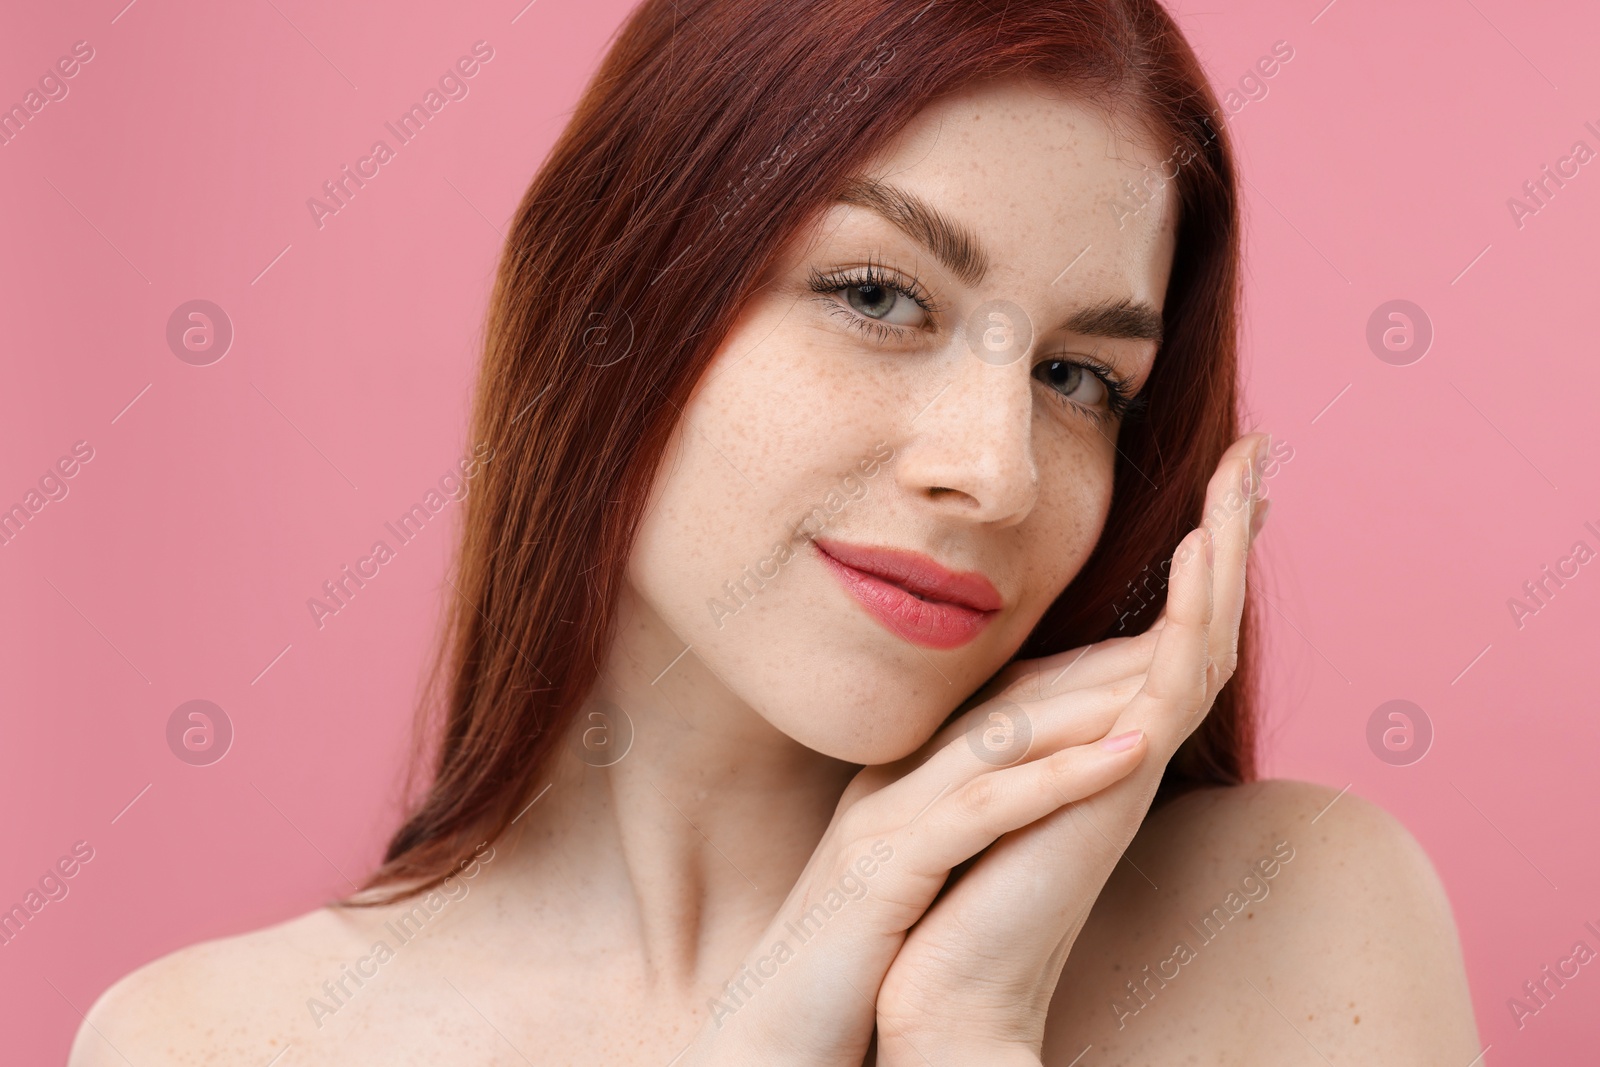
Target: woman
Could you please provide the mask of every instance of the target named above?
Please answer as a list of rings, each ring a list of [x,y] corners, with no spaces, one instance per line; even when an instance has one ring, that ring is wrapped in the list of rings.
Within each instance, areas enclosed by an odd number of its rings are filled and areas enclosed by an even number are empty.
[[[1450,909],[1428,861],[1408,835],[1373,805],[1319,786],[1254,780],[1245,559],[1267,513],[1260,485],[1285,446],[1235,431],[1237,199],[1227,136],[1196,59],[1152,0],[767,4],[649,0],[630,18],[519,209],[494,294],[473,438],[493,456],[469,500],[436,718],[424,721],[431,776],[362,894],[272,928],[187,949],[130,975],[100,999],[78,1037],[73,1063],[850,1064],[1440,1063],[1463,1067],[1480,1054]]]

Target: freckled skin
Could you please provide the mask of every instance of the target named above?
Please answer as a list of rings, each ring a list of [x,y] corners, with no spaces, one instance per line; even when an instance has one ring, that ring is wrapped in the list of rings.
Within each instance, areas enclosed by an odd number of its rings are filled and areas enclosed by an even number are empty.
[[[918,195],[980,239],[992,262],[983,282],[967,285],[882,217],[859,205],[833,205],[790,247],[749,304],[696,389],[662,465],[628,570],[615,637],[595,696],[627,711],[632,746],[614,766],[590,766],[565,747],[548,784],[462,893],[404,945],[388,930],[416,901],[355,912],[320,909],[273,927],[184,949],[135,971],[99,998],[73,1047],[71,1067],[136,1064],[350,1065],[570,1063],[661,1067],[682,1049],[709,1014],[708,1004],[798,879],[858,764],[889,762],[916,750],[962,700],[1005,662],[1094,548],[1109,507],[1116,426],[1089,418],[1093,385],[1067,396],[1032,374],[1040,359],[1092,355],[1140,387],[1157,357],[1154,342],[1077,337],[1060,326],[1077,309],[1112,298],[1162,305],[1174,232],[1165,193],[1120,226],[1109,201],[1169,152],[1074,101],[1027,84],[978,86],[934,104],[876,158],[867,173]],[[1397,823],[1349,793],[1313,826],[1333,791],[1279,781],[1191,795],[1152,813],[1078,936],[1050,1009],[1043,1063],[1063,1067],[1093,1043],[1087,1065],[1317,1063],[1283,1018],[1302,1018],[1306,1037],[1341,1063],[1467,1064],[1478,1051],[1449,906],[1425,857]],[[801,542],[770,579],[720,620],[707,603],[766,559],[804,516],[848,490],[825,531],[850,542],[915,549],[954,569],[983,571],[1005,603],[977,640],[954,650],[915,649],[866,614]],[[1206,913],[1281,838],[1298,851],[1261,899],[1121,1030],[1106,1005],[1127,979],[1170,955],[1182,921]],[[808,275],[863,267],[869,260],[928,291],[940,309],[915,337],[886,341],[851,325],[849,294],[813,292]],[[982,303],[1010,300],[1034,327],[1033,350],[1005,366],[975,358],[962,327]],[[335,1001],[322,990],[385,939],[396,951],[373,976]],[[869,476],[859,468],[883,443],[893,455]],[[318,1017],[313,997],[338,1008]]]
[[[1306,1042],[1336,1063],[1466,1064],[1481,1052],[1449,903],[1423,851],[1398,823],[1372,803],[1318,784],[1271,781],[1192,793],[1151,814],[1102,893],[1063,970],[1049,1016],[1043,1063],[1066,1065],[1091,1042],[1096,1063],[1114,1067],[1183,1063],[1200,1065],[1322,1063]],[[1278,842],[1288,842],[1295,856],[1280,866],[1246,925],[1241,914],[1206,943],[1193,928]],[[1144,1005],[1130,997],[1125,983],[1170,957],[1179,939],[1193,946],[1195,956],[1166,984],[1150,983]],[[1118,1001],[1139,1010],[1121,1015],[1111,1005]]]
[[[918,244],[864,206],[838,205],[826,211],[743,315],[685,414],[696,430],[679,434],[675,465],[640,536],[631,572],[640,601],[746,703],[781,731],[816,750],[856,763],[891,762],[919,746],[952,708],[951,692],[969,693],[1006,660],[1093,549],[1109,505],[1116,430],[1068,409],[1031,375],[1034,356],[997,367],[973,356],[964,323],[987,299],[1019,304],[1035,327],[1034,353],[1093,352],[1142,384],[1155,358],[1154,342],[1085,338],[1055,328],[1075,309],[1100,299],[1125,298],[1160,306],[1171,262],[1169,213],[1150,209],[1121,228],[1108,204],[1142,161],[1160,161],[1081,107],[1033,92],[1015,91],[1015,101],[995,108],[991,97],[961,96],[931,107],[870,172],[926,199],[979,234],[993,261],[990,276],[976,289],[961,284]],[[718,625],[705,600],[785,537],[789,523],[822,502],[881,441],[895,449],[891,468],[865,480],[867,497],[844,508],[825,532],[846,541],[915,548],[953,568],[983,571],[1006,597],[1007,609],[973,644],[953,651],[916,650],[857,611],[806,547],[744,608]],[[808,265],[830,270],[871,260],[887,263],[939,295],[943,328],[924,340],[883,344],[848,327],[805,284]],[[798,671],[813,677],[803,693],[790,684]],[[1088,245],[1065,279],[1061,272]]]

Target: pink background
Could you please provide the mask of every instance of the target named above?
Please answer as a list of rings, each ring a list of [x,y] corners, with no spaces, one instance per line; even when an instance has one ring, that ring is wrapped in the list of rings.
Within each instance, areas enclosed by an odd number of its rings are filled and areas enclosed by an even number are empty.
[[[303,913],[370,867],[387,832],[417,684],[435,621],[450,530],[437,519],[319,632],[304,603],[437,481],[465,448],[464,416],[488,287],[506,220],[632,0],[417,4],[234,3],[97,1],[20,6],[0,39],[0,104],[16,101],[79,39],[96,55],[1,153],[4,388],[0,392],[0,507],[20,500],[55,460],[86,439],[95,456],[0,554],[0,667],[5,682],[0,903],[8,907],[80,839],[96,854],[0,956],[0,1061],[59,1063],[86,1007],[117,977],[170,949]],[[1349,787],[1395,812],[1433,855],[1456,910],[1490,1064],[1570,1063],[1592,1054],[1600,970],[1587,968],[1519,1032],[1505,1002],[1600,920],[1595,693],[1600,564],[1587,566],[1519,631],[1506,601],[1600,522],[1594,319],[1600,164],[1590,164],[1519,230],[1505,201],[1600,123],[1600,11],[1588,3],[1188,0],[1179,15],[1219,87],[1235,82],[1280,39],[1296,53],[1232,121],[1247,179],[1247,352],[1254,419],[1295,448],[1271,484],[1275,515],[1264,539],[1270,656],[1268,772]],[[304,204],[480,38],[496,51],[469,87],[320,231]],[[164,731],[173,708],[199,697],[223,706],[237,734],[222,762],[193,768],[169,752]],[[204,368],[178,361],[164,341],[169,314],[195,297],[221,304],[237,330],[225,359]],[[1436,331],[1430,352],[1409,367],[1380,363],[1364,339],[1369,314],[1395,297],[1424,307]],[[1368,715],[1394,697],[1416,701],[1437,732],[1431,752],[1409,767],[1382,763],[1365,741]]]

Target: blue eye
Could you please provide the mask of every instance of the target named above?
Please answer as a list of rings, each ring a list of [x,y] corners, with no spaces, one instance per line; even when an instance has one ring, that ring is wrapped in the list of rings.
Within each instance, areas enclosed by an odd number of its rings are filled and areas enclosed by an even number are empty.
[[[851,284],[842,288],[848,304],[863,315],[878,321],[915,329],[925,324],[928,317],[926,310],[914,300],[907,291],[897,287],[870,283],[866,284]]]
[[[1100,422],[1111,422],[1122,418],[1136,403],[1131,382],[1110,368],[1093,362],[1052,358],[1040,361],[1033,369],[1032,376],[1050,388],[1063,403]]]
[[[1109,399],[1110,391],[1105,381],[1081,364],[1054,359],[1042,362],[1034,368],[1034,376],[1049,385],[1063,396],[1089,407],[1099,407]]]
[[[847,324],[884,340],[904,339],[927,328],[933,315],[940,310],[915,278],[903,278],[869,259],[865,267],[826,273],[813,268],[808,281],[810,289],[822,297],[829,310],[843,317]]]
[[[870,260],[866,266],[827,273],[812,267],[807,286],[821,298],[828,310],[844,319],[847,325],[887,343],[906,340],[927,329],[942,307],[936,304],[914,277],[907,278]],[[1074,358],[1046,358],[1035,365],[1030,376],[1044,384],[1063,406],[1098,423],[1114,423],[1137,415],[1147,402],[1134,394],[1134,382],[1093,357],[1074,354]]]

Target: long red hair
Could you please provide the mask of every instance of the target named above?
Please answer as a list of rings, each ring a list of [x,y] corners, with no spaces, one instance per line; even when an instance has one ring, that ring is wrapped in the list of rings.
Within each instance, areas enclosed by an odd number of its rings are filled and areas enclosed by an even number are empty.
[[[1154,182],[1169,182],[1180,205],[1175,259],[1164,307],[1165,340],[1146,388],[1147,414],[1121,428],[1110,515],[1095,551],[1018,653],[1028,658],[1146,629],[1164,601],[1163,567],[1183,535],[1201,521],[1205,483],[1236,431],[1237,191],[1229,140],[1197,58],[1156,0],[811,0],[645,0],[627,20],[515,214],[491,300],[471,440],[492,443],[495,458],[468,499],[432,691],[420,710],[418,771],[429,775],[359,903],[402,898],[436,885],[482,842],[496,838],[525,805],[606,658],[620,586],[646,496],[686,399],[773,258],[886,141],[933,99],[978,81],[1021,75],[1074,94],[1134,121],[1173,151]],[[1160,797],[1254,775],[1248,622],[1235,678],[1167,768]]]

